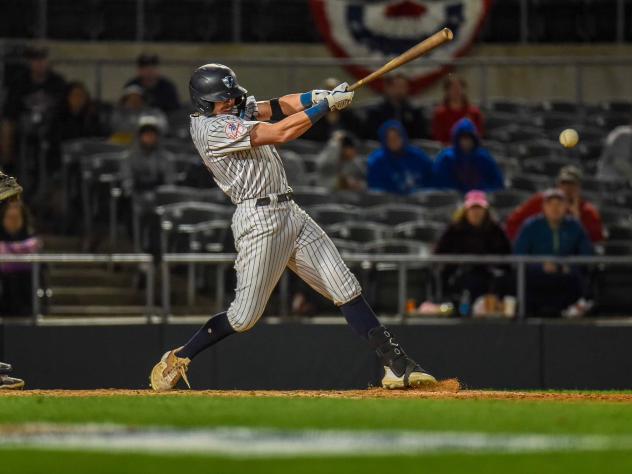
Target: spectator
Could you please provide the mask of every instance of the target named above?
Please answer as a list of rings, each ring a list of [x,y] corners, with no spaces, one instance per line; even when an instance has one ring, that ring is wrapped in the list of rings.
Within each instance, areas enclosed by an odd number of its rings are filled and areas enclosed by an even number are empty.
[[[441,236],[435,248],[435,254],[505,255],[511,254],[511,245],[504,231],[492,215],[488,201],[484,192],[475,190],[467,193],[463,207],[457,214],[455,221],[450,224]],[[507,269],[498,265],[449,265],[443,270],[442,277],[445,288],[453,295],[457,302],[460,295],[468,290],[472,303],[480,296],[488,294],[495,294],[501,297],[505,296],[509,287]]]
[[[471,120],[465,118],[458,121],[452,129],[452,146],[441,151],[434,162],[434,168],[435,184],[438,188],[451,189],[466,193],[472,190],[480,190],[491,192],[504,188],[504,180],[502,172],[493,158],[487,150],[481,146],[480,141],[475,125]]]
[[[72,82],[68,84],[65,101],[62,105],[59,121],[59,132],[61,140],[75,139],[79,138],[100,136],[104,134],[104,130],[97,106],[92,100],[84,84],[80,82]]]
[[[135,85],[130,85],[125,88],[118,105],[113,112],[110,121],[110,127],[112,131],[111,141],[117,143],[125,145],[131,144],[137,131],[141,118],[150,116],[155,118],[161,131],[166,131],[167,125],[167,120],[165,115],[161,110],[148,107],[145,102],[142,87]]]
[[[316,122],[301,138],[319,142],[327,142],[335,132],[344,130],[353,131],[357,127],[353,124],[357,123],[354,113],[351,109],[346,109],[341,111],[337,110],[333,110],[327,113],[324,118]],[[323,86],[325,90],[333,90],[341,81],[336,78],[329,78],[324,81]]]
[[[432,136],[434,140],[447,144],[450,142],[450,133],[455,123],[463,118],[468,118],[475,124],[480,136],[484,136],[483,121],[483,117],[478,107],[475,106],[470,103],[466,93],[467,86],[465,80],[451,73],[445,80],[443,86],[443,101],[435,108],[432,123]]]
[[[52,141],[52,126],[58,114],[60,105],[63,99],[65,84],[64,78],[52,70],[48,58],[48,52],[45,48],[33,47],[26,50],[26,57],[29,61],[27,70],[16,78],[7,88],[6,101],[3,108],[2,135],[0,141],[2,148],[2,164],[11,166],[15,161],[16,152],[17,134],[23,135],[31,139],[37,139],[37,147],[41,138],[47,138]],[[30,139],[29,145],[33,143]]]
[[[367,184],[370,190],[388,192],[402,195],[406,195],[432,186],[432,162],[424,151],[409,145],[407,133],[401,122],[394,120],[388,120],[379,129],[381,148],[371,153],[368,160]]]
[[[322,184],[331,190],[340,190],[363,191],[366,187],[366,167],[362,160],[359,156],[355,140],[352,136],[341,131],[337,131],[332,137],[317,158],[317,168]]]
[[[24,204],[20,201],[12,201],[4,204],[0,212],[0,254],[22,254],[35,253],[42,247],[39,239],[35,237],[31,226],[29,214]],[[0,265],[0,279],[2,290],[2,296],[0,300],[0,314],[7,316],[20,316],[32,314],[32,270],[30,264],[18,263],[5,263]]]
[[[558,186],[563,192],[570,205],[567,206],[568,213],[580,221],[592,242],[597,243],[603,241],[605,237],[601,217],[596,207],[581,197],[581,186],[582,172],[577,167],[570,165],[561,168],[557,180]],[[518,231],[523,223],[530,217],[542,212],[543,204],[543,193],[537,193],[519,207],[507,218],[506,231],[511,240],[515,240]]]
[[[532,217],[524,223],[519,232],[514,247],[514,252],[518,255],[556,256],[593,255],[593,246],[579,221],[568,214],[568,203],[564,192],[559,189],[550,189],[543,193],[542,214]],[[530,265],[527,270],[527,313],[541,316],[554,314],[558,315],[566,308],[587,306],[585,301],[586,283],[584,275],[579,269],[569,265],[560,265],[550,262]]]
[[[427,138],[427,133],[425,120],[422,109],[411,104],[409,98],[409,83],[405,76],[398,74],[387,77],[384,81],[384,96],[380,103],[370,108],[367,112],[367,118],[362,128],[361,133],[363,138],[376,140],[377,136],[376,133],[381,125],[388,120],[395,119],[402,123],[408,136],[412,139]]]
[[[604,148],[598,164],[598,170],[597,177],[601,179],[632,182],[632,125],[618,126],[611,132],[606,139]]]
[[[173,184],[175,177],[175,169],[173,163],[173,155],[161,145],[161,126],[154,117],[148,116],[142,118],[138,128],[136,139],[129,151],[122,170],[123,180],[123,186],[127,193],[150,190],[162,184]]]
[[[144,92],[144,97],[146,104],[150,107],[161,109],[166,114],[180,107],[178,95],[175,85],[168,79],[161,75],[158,67],[160,62],[158,55],[142,53],[137,59],[137,76],[127,82],[124,87],[135,85],[141,87]]]

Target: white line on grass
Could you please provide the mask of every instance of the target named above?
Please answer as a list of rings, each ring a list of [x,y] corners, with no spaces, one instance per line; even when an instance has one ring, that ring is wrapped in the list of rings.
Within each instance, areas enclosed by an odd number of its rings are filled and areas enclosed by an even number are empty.
[[[530,453],[575,451],[632,450],[632,436],[516,434],[492,434],[472,432],[354,431],[328,430],[287,430],[252,428],[175,429],[155,428],[131,428],[114,425],[62,425],[28,424],[12,427],[0,427],[0,448],[13,449],[17,448],[116,452],[131,452],[180,455],[189,454],[235,457],[275,457],[371,455],[445,453]]]

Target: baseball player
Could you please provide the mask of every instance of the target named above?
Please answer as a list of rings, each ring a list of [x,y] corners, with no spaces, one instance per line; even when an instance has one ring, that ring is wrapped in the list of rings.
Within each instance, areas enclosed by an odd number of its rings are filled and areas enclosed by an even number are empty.
[[[385,369],[382,385],[387,388],[404,388],[435,384],[436,380],[407,355],[391,333],[381,325],[363,296],[360,284],[344,263],[330,238],[293,200],[282,162],[275,146],[298,138],[331,110],[342,110],[351,103],[353,96],[344,82],[331,91],[315,90],[260,102],[247,95],[247,90],[239,85],[234,72],[222,64],[206,64],[193,72],[189,85],[191,99],[197,111],[190,117],[190,132],[197,150],[220,188],[229,196],[236,206],[231,225],[237,251],[235,266],[237,279],[235,299],[227,310],[212,317],[184,346],[168,351],[154,367],[150,376],[151,387],[158,391],[171,390],[182,377],[190,388],[186,373],[191,360],[200,352],[233,334],[246,331],[253,327],[261,316],[272,292],[287,266],[314,289],[337,305],[354,331],[367,340],[370,347],[375,350]]]
[[[8,176],[1,172],[0,173],[0,203],[6,200],[18,198],[22,191],[21,187],[14,178]],[[23,380],[9,376],[8,374],[12,371],[11,365],[1,362],[0,363],[0,390],[18,390],[23,388],[25,384]]]

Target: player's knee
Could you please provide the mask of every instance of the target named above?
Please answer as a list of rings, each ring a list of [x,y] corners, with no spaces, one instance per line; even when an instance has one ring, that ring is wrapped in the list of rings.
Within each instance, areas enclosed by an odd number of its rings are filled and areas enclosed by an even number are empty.
[[[253,328],[261,316],[263,312],[237,312],[233,313],[229,310],[228,315],[229,322],[236,332],[245,332]]]
[[[353,281],[350,281],[349,284],[344,285],[340,288],[340,292],[337,296],[338,301],[335,303],[339,306],[348,303],[356,298],[362,293],[362,289],[357,279],[353,278]]]

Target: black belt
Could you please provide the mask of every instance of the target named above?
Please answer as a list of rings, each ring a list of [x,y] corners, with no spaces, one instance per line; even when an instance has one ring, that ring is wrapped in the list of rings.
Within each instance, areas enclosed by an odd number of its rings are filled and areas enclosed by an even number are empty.
[[[293,195],[292,191],[287,193],[277,195],[277,202],[280,203],[289,201],[293,200]],[[270,197],[266,197],[262,198],[258,198],[256,202],[256,206],[266,206],[271,204],[272,200]]]

